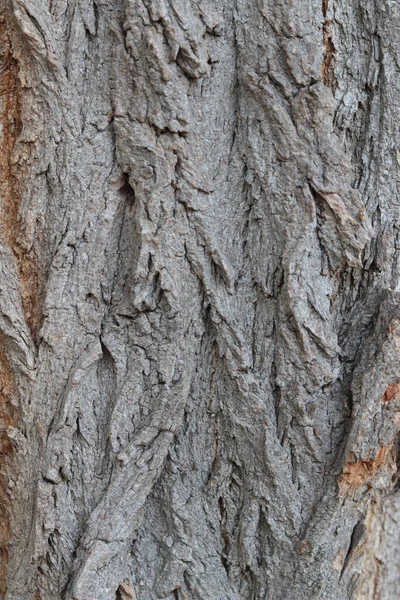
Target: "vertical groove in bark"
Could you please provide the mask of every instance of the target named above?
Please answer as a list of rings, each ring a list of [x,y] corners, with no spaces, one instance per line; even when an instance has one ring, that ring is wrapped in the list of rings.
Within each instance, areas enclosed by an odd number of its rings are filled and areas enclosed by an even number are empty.
[[[328,18],[329,0],[322,0],[322,13],[324,21],[322,27],[324,50],[322,65],[322,80],[325,85],[331,88],[335,92],[334,64],[335,46],[332,37],[332,20]]]
[[[331,27],[332,21],[326,19],[323,24],[323,39],[325,48],[324,52],[324,56],[322,66],[322,80],[325,85],[329,87],[334,91],[335,86],[334,65],[335,46],[332,37]]]

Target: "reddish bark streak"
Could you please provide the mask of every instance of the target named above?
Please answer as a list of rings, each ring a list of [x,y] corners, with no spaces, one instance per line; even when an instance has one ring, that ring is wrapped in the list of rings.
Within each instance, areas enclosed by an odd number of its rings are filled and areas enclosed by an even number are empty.
[[[20,279],[22,302],[26,320],[34,337],[36,337],[41,319],[41,308],[39,288],[39,272],[36,255],[34,250],[27,252],[21,243],[23,233],[19,209],[20,209],[21,189],[17,173],[17,166],[16,153],[19,137],[22,129],[21,112],[21,87],[18,77],[18,65],[12,54],[12,50],[4,18],[0,18],[0,121],[2,128],[0,132],[0,179],[1,213],[0,219],[2,236],[15,256]]]
[[[347,461],[344,467],[343,472],[339,478],[339,494],[342,496],[347,495],[350,491],[358,489],[363,485],[369,483],[381,468],[390,462],[395,460],[393,452],[393,442],[387,446],[380,447],[377,452],[375,458],[371,459],[354,461],[350,460]]]
[[[18,78],[18,66],[13,56],[4,18],[0,17],[0,201],[0,222],[2,239],[10,248],[16,257],[23,290],[23,302],[27,317],[30,312],[29,306],[35,291],[34,280],[28,281],[24,276],[22,253],[18,251],[18,234],[19,186],[13,171],[13,159],[16,142],[21,130],[20,107],[20,92]],[[20,422],[16,384],[13,371],[7,356],[5,341],[0,332],[0,598],[4,598],[7,590],[7,568],[9,557],[9,545],[11,534],[12,503],[9,492],[10,474],[15,472],[15,453],[13,443],[8,435],[9,427],[17,427]]]

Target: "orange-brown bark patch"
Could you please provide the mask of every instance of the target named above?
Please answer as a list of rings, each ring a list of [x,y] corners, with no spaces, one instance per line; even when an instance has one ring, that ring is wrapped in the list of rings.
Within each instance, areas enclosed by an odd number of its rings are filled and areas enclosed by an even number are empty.
[[[322,73],[322,80],[325,85],[333,90],[334,90],[335,86],[334,66],[335,46],[332,39],[332,34],[331,30],[332,26],[332,20],[325,20],[322,27],[324,49],[321,73]]]
[[[22,130],[21,109],[21,99],[22,91],[18,76],[18,63],[13,57],[11,45],[4,17],[0,17],[0,165],[0,191],[1,201],[0,214],[1,234],[16,258],[21,286],[22,302],[27,322],[34,336],[37,334],[41,318],[39,270],[36,255],[34,250],[27,252],[21,243],[23,235],[19,210],[20,206],[21,192],[16,156],[18,148],[18,139]]]
[[[371,459],[354,461],[348,460],[345,465],[342,473],[339,478],[339,494],[342,496],[347,495],[349,491],[354,491],[364,485],[369,483],[381,468],[391,462],[395,463],[395,458],[393,450],[393,442],[387,446],[380,447],[377,452],[375,458]]]
[[[399,400],[400,398],[400,383],[395,383],[388,386],[384,394],[381,399],[382,402],[386,403],[390,402],[394,400]]]
[[[128,582],[124,582],[122,583],[121,583],[116,593],[116,600],[136,600],[136,596],[135,592],[132,588]]]

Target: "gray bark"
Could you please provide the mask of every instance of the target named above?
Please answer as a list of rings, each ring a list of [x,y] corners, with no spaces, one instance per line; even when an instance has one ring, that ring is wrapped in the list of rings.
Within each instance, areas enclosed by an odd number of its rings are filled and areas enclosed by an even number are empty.
[[[7,600],[303,600],[395,600],[400,584],[400,496],[397,490],[397,434],[400,423],[399,167],[400,163],[400,4],[390,0],[272,0],[0,0],[0,598]]]

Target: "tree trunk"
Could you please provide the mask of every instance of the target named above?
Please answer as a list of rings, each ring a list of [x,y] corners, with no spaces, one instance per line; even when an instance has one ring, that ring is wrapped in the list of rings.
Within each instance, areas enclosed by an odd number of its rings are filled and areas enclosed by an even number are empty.
[[[396,453],[400,416],[399,172],[400,160],[400,3],[391,0],[272,0],[0,0],[0,600],[396,600],[400,584],[400,494],[397,490]]]

